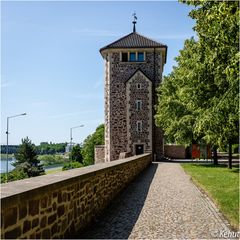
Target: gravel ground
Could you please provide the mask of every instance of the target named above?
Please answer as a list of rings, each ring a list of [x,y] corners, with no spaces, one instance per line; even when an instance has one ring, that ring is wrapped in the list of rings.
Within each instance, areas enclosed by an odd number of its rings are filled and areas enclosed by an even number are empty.
[[[225,231],[229,231],[229,225],[219,212],[215,206],[206,195],[201,192],[192,182],[189,176],[185,174],[179,163],[154,163],[142,173],[122,192],[119,195],[106,210],[100,218],[87,230],[77,238],[98,239],[192,239],[205,239],[224,238],[220,235]]]

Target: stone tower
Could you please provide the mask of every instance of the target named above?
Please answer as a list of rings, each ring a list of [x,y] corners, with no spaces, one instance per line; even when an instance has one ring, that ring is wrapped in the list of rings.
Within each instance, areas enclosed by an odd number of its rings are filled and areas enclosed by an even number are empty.
[[[166,63],[167,51],[167,46],[163,44],[150,39],[141,35],[135,31],[135,20],[134,23],[133,32],[106,46],[100,49],[100,53],[105,61],[105,162],[111,161],[119,159],[120,153],[127,152],[127,155],[134,155],[151,152],[156,160],[160,159],[163,154],[163,135],[161,129],[157,128],[154,123],[154,106],[157,100],[156,89],[159,85],[161,81],[164,64]]]

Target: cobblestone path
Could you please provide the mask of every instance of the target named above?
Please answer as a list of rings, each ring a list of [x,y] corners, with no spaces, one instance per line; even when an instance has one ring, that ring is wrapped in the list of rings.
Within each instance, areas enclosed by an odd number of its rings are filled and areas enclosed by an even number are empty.
[[[154,163],[147,169],[120,194],[91,228],[82,234],[79,238],[98,239],[196,239],[207,239],[220,238],[220,232],[225,230],[229,231],[227,222],[223,220],[220,214],[212,202],[194,185],[178,163]]]

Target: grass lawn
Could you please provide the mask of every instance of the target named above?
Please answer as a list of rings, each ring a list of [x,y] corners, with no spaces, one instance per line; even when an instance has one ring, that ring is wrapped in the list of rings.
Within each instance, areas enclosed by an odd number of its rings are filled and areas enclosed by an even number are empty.
[[[225,166],[221,165],[217,166],[210,164],[194,164],[185,163],[181,164],[184,169],[192,178],[195,183],[203,189],[216,204],[221,211],[229,221],[232,226],[236,229],[239,229],[239,167],[233,167],[233,169],[229,169]]]
[[[54,169],[46,171],[44,172],[47,174],[51,174],[55,173],[62,172],[62,168],[58,168],[60,169]]]

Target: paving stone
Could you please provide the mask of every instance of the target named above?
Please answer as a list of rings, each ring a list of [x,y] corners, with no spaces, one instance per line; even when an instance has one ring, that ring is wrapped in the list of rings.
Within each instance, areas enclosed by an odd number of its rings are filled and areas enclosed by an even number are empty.
[[[94,239],[208,239],[221,238],[215,233],[224,230],[229,231],[229,226],[210,199],[204,194],[193,184],[188,175],[186,175],[179,163],[153,163],[130,184],[112,203],[103,214],[90,229],[79,235],[79,238]]]

